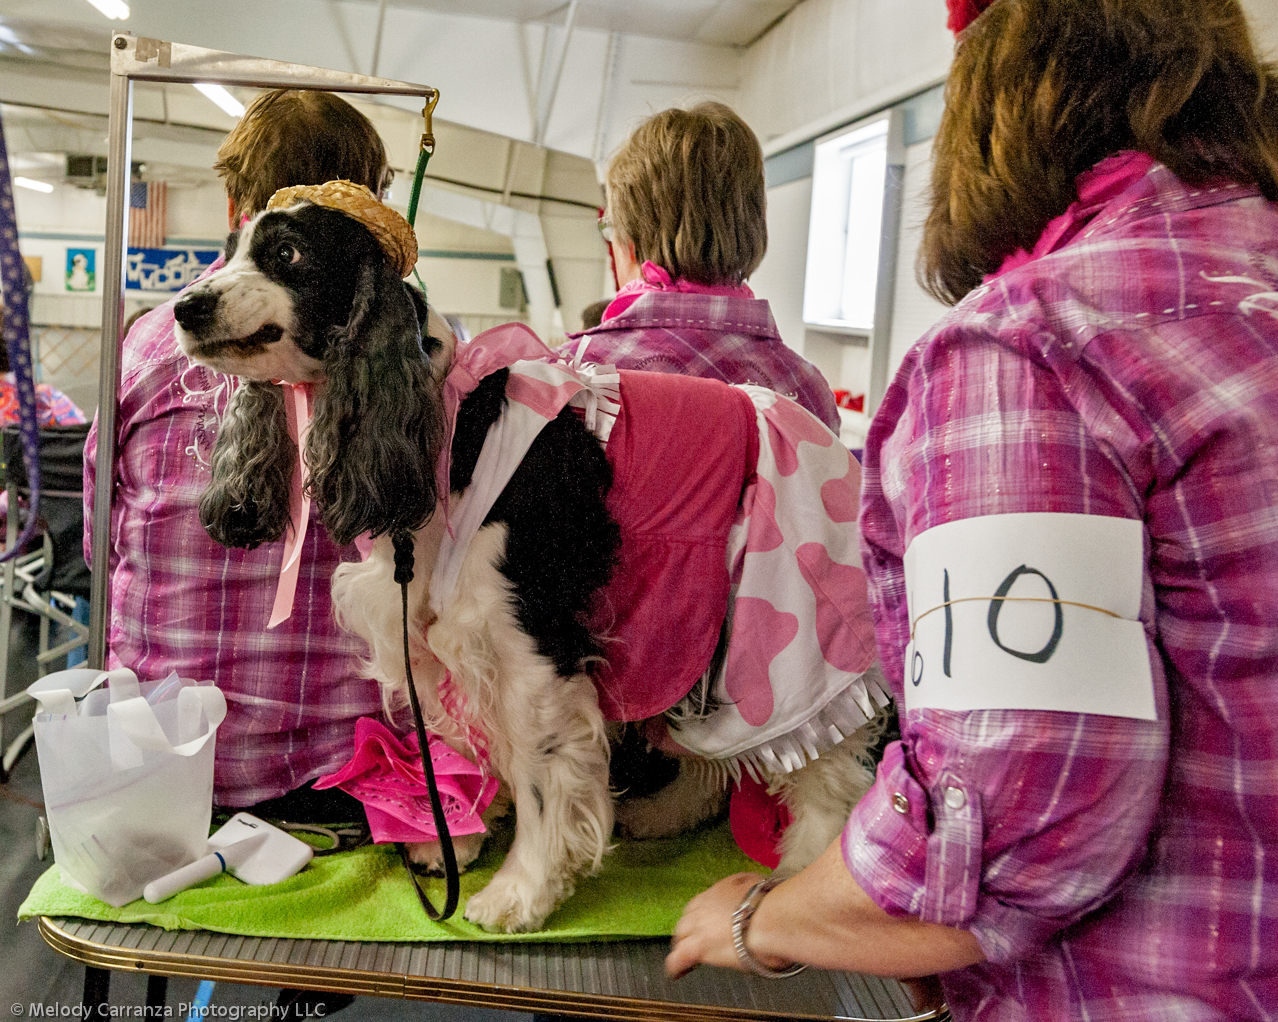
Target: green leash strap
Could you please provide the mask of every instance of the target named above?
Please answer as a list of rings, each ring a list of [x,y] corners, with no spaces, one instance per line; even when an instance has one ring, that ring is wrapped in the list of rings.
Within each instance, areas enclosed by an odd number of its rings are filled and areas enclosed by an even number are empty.
[[[421,889],[404,844],[399,845],[401,857],[419,900],[429,918],[439,922],[449,919],[456,911],[460,894],[459,870],[433,768],[425,726],[412,674],[409,633],[408,583],[413,579],[413,535],[406,529],[394,529],[392,538],[395,554],[395,581],[401,587],[403,635],[406,681],[433,818],[443,858],[446,888],[445,905],[442,910],[436,909]],[[424,175],[435,145],[431,118],[439,96],[437,89],[427,100],[423,113],[425,124],[407,212],[408,224],[415,229],[415,221]],[[426,287],[414,265],[413,275],[425,300]]]
[[[432,115],[439,98],[439,94],[436,89],[427,100],[422,112],[425,123],[425,130],[421,139],[419,155],[414,174],[407,214],[408,224],[415,229],[415,220],[425,173],[435,147],[435,139],[433,134]],[[426,296],[426,287],[414,265],[413,275],[423,295]]]

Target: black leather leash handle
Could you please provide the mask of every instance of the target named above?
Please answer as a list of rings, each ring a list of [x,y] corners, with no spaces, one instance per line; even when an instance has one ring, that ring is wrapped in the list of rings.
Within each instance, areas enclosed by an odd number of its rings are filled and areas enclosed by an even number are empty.
[[[411,669],[408,584],[413,580],[414,557],[412,533],[403,527],[392,531],[395,567],[394,580],[401,587],[404,654],[407,685],[433,817],[444,860],[446,887],[445,905],[442,911],[437,910],[423,892],[409,862],[406,848],[401,843],[400,852],[420,900],[428,916],[433,920],[441,922],[450,918],[457,908],[460,891],[459,872],[452,840],[447,824],[429,750],[428,739]]]

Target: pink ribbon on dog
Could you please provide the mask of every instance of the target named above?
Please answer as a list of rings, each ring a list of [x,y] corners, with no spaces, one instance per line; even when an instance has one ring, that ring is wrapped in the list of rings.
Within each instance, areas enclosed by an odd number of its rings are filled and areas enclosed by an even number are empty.
[[[401,740],[375,718],[363,717],[356,721],[355,751],[351,760],[338,771],[315,780],[315,789],[337,787],[363,802],[375,843],[402,841],[415,842],[436,840],[437,836],[415,732]],[[426,738],[450,833],[461,835],[486,832],[481,814],[490,806],[500,783],[432,733]]]
[[[470,724],[469,703],[465,695],[458,689],[450,671],[445,670],[444,680],[437,686],[437,693],[444,712],[463,729],[466,741],[483,776],[487,779],[490,763],[490,749],[486,733]]]
[[[290,489],[290,516],[292,528],[285,542],[276,597],[267,628],[274,628],[291,616],[300,569],[300,554],[305,540],[311,507],[311,499],[303,489],[303,445],[311,420],[311,388],[309,384],[292,384],[280,382],[285,394],[285,405],[288,433],[296,446],[298,454],[295,463]]]
[[[444,440],[437,470],[437,491],[443,504],[446,526],[452,534],[449,512],[451,449],[459,408],[464,398],[476,389],[483,378],[518,361],[559,358],[532,330],[522,323],[510,323],[486,331],[469,343],[458,344],[453,361],[443,386],[445,429]]]
[[[488,330],[470,343],[458,346],[443,388],[445,435],[436,475],[438,492],[443,505],[446,527],[452,532],[449,516],[449,485],[451,465],[451,446],[461,402],[477,388],[483,378],[518,361],[552,359],[559,357],[522,323],[511,323]],[[286,539],[275,603],[267,627],[272,629],[291,616],[300,568],[300,555],[310,515],[311,500],[304,490],[303,443],[310,424],[313,395],[310,384],[293,384],[277,381],[285,389],[287,427],[298,451],[290,491],[290,516],[295,528]],[[354,541],[365,559],[371,550],[371,541],[365,533]]]

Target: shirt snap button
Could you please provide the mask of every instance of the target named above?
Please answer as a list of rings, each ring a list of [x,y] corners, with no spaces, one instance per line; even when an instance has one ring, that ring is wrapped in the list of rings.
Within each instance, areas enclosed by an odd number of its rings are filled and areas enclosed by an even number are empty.
[[[946,788],[944,795],[945,804],[950,808],[954,810],[959,810],[963,808],[966,802],[966,797],[964,791],[960,788],[951,786]]]
[[[893,795],[892,802],[894,810],[903,815],[908,815],[910,808],[909,802],[906,796],[899,792]]]

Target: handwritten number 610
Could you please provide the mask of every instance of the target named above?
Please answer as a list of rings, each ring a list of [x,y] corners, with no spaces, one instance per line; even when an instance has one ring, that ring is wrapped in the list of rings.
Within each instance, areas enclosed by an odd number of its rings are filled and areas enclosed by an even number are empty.
[[[991,639],[1000,650],[1020,659],[1037,664],[1047,663],[1057,650],[1063,634],[1063,609],[1056,589],[1052,582],[1043,572],[1022,564],[1008,574],[999,586],[991,599],[987,619],[987,626]],[[1022,575],[1036,575],[1042,579],[1050,591],[1054,613],[1054,628],[1049,640],[1041,649],[1030,652],[1014,649],[1004,644],[999,635],[999,616],[1012,587]],[[945,618],[945,630],[942,668],[946,677],[951,677],[951,658],[953,638],[953,619],[948,570],[943,571],[943,607]],[[921,683],[924,667],[923,655],[916,648],[911,667],[911,682],[916,687]]]

